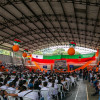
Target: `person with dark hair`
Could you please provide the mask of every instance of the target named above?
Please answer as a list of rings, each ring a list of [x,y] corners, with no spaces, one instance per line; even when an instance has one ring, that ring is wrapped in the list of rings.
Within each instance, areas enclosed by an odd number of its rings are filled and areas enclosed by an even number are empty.
[[[45,77],[42,76],[42,86],[43,84],[46,80]]]
[[[85,80],[85,76],[86,76],[85,70],[83,70],[83,82]]]
[[[29,83],[35,84],[34,83],[35,80],[34,77],[31,77],[31,79]]]
[[[26,80],[24,80],[22,81],[23,85],[27,87],[27,85],[28,85]]]
[[[54,88],[53,95],[57,95],[58,93],[58,88],[57,83],[56,85],[54,78],[52,81],[52,87]]]
[[[46,87],[51,87],[52,85],[52,79],[49,79],[48,86]]]
[[[21,92],[17,94],[7,94],[7,96],[12,96],[16,97],[16,96],[24,98],[28,98],[34,100],[38,100],[39,96],[38,97],[38,92],[34,92],[33,90],[34,88],[32,83],[29,83],[28,86],[28,90],[25,90],[26,89],[25,86],[21,86],[24,88],[24,91]]]
[[[44,82],[43,83],[43,88],[41,88],[41,94],[44,99],[45,100],[51,100],[52,97],[50,91],[48,87],[47,88],[48,83],[46,81]]]
[[[43,87],[42,82],[41,80],[38,80],[39,84],[39,87],[42,88]]]
[[[0,78],[0,82],[4,83],[3,82],[3,78]]]
[[[28,89],[24,86],[21,86],[18,93],[22,92],[23,91],[27,90]]]
[[[34,90],[40,90],[41,88],[39,86],[39,82],[37,80],[34,85]]]
[[[15,83],[14,82],[10,82],[12,83],[9,83],[9,86],[6,91],[9,93],[15,93],[16,91],[15,87]]]
[[[8,87],[7,83],[7,81],[6,77],[3,84],[0,88],[2,90],[7,90]]]
[[[0,87],[4,84],[0,83]]]
[[[61,79],[59,77],[57,85],[58,87],[58,96],[60,100],[61,98],[61,93],[63,90],[63,84],[61,83]]]
[[[44,87],[47,87],[48,82],[47,84],[46,80],[43,84]]]

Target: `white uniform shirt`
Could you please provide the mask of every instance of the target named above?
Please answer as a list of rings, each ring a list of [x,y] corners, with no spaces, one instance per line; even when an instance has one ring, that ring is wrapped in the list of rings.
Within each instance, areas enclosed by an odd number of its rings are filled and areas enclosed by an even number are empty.
[[[41,89],[41,93],[42,97],[47,98],[46,100],[51,100],[51,94],[49,88],[45,87],[44,87]]]
[[[56,95],[58,94],[58,87],[56,83],[54,85],[54,89],[53,94]]]
[[[32,100],[38,100],[38,92],[35,92],[31,90],[23,91],[23,92],[18,93],[18,95],[19,97],[26,97],[26,98],[32,99]],[[30,93],[28,93],[29,91]],[[31,92],[32,91],[32,92]],[[28,94],[27,93],[28,93]],[[26,94],[26,95],[25,94]],[[25,95],[25,96],[24,95]]]
[[[12,93],[16,93],[16,89],[11,87],[10,87],[6,89],[9,91],[7,92]]]
[[[8,86],[4,85],[0,87],[1,90],[7,90]]]
[[[56,85],[58,82],[57,78],[55,81]]]
[[[90,77],[91,79],[93,75],[91,74],[93,73],[90,73]]]
[[[74,84],[74,77],[72,76],[70,76],[72,84],[73,82]]]
[[[51,84],[53,83],[49,82],[47,87],[51,87],[53,85]]]
[[[60,82],[65,86],[66,85],[66,81],[62,81],[64,82]]]

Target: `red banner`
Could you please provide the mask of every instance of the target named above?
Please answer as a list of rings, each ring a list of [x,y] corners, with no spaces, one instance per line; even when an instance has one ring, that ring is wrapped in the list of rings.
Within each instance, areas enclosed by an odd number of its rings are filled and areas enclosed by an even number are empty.
[[[61,59],[55,59],[58,60],[66,60],[67,62],[68,64],[68,62],[77,63],[81,63],[86,62],[91,60],[95,60],[96,59],[94,55],[93,57],[88,58],[76,59],[63,59],[65,58]],[[55,62],[55,60],[46,59],[42,59],[32,58],[32,62],[33,61],[41,63],[50,63],[50,64]]]

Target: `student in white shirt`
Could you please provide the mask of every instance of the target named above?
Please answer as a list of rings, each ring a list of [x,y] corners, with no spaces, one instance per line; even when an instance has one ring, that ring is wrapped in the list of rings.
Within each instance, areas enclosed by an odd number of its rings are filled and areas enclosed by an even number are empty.
[[[22,94],[22,96],[26,93],[23,91],[26,91],[26,87],[24,86],[23,85],[20,89],[20,91],[16,94],[15,94],[11,93],[13,94],[9,93],[8,92],[7,96],[15,96],[15,97]]]
[[[44,100],[51,100],[52,97],[49,89],[47,86],[47,82],[44,82],[43,84],[43,88],[41,90],[41,94],[43,98],[44,96]]]
[[[57,84],[58,83],[58,79],[55,79],[55,83]]]
[[[52,85],[52,79],[49,79],[48,86],[46,87],[51,87]]]
[[[8,87],[7,82],[7,78],[6,80],[5,78],[4,83],[0,88],[2,90],[7,90]]]
[[[52,81],[52,88],[54,88],[53,95],[57,95],[58,94],[58,90],[57,83],[56,85],[54,78]]]
[[[45,81],[45,77],[42,77],[42,86],[43,84],[46,80]]]
[[[25,90],[17,94],[8,94],[8,96],[16,96],[20,97],[27,98],[34,100],[38,100],[38,92],[34,92],[33,89],[33,84],[31,82],[29,85],[28,83],[28,88],[30,89],[26,90]],[[23,87],[25,87],[24,85]]]
[[[33,89],[33,84],[32,83],[28,84],[28,89],[27,91],[25,86],[21,86],[24,87],[24,91],[20,92],[17,94],[8,94],[8,96],[15,96],[27,98],[34,100],[38,100],[39,96],[38,98],[38,92],[34,92]]]
[[[16,91],[17,90],[13,87],[15,87],[15,83],[14,82],[11,82],[10,84],[9,82],[9,86],[6,91],[9,93],[15,93]]]
[[[42,82],[43,81],[39,80],[39,87],[42,88],[43,87]]]

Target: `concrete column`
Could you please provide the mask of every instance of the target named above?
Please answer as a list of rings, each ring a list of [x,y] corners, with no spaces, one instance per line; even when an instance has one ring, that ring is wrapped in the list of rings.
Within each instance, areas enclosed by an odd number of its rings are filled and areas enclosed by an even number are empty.
[[[14,56],[14,52],[12,50],[11,55],[11,62],[13,66],[14,64],[13,58]]]
[[[99,50],[99,55],[97,59],[96,63],[97,65],[100,60],[100,47],[96,48]]]
[[[23,56],[22,61],[23,66],[25,66],[25,58]]]
[[[97,64],[100,60],[100,47],[96,48],[99,50],[99,55],[97,59]]]

